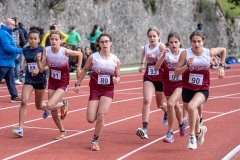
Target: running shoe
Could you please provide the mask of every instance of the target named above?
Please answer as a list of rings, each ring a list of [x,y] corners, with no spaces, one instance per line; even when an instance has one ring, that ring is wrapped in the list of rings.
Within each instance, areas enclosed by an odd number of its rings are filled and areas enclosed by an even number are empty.
[[[168,125],[167,112],[166,113],[165,111],[164,116],[161,123],[162,123],[163,127],[164,126]]]
[[[14,97],[12,98],[11,98],[10,102],[13,103],[21,103],[22,99],[19,97]]]
[[[137,133],[136,131],[136,135],[140,137],[142,139],[148,139],[147,130],[148,129],[138,128]]]
[[[199,124],[201,128],[203,125],[203,117],[200,117],[200,119]]]
[[[23,129],[21,127],[17,127],[19,128],[12,130],[12,134],[15,136],[19,137],[23,137]]]
[[[43,119],[45,119],[49,116],[50,112],[49,110],[44,110],[43,116],[42,114]]]
[[[92,142],[91,152],[92,151],[99,151],[100,149],[100,148],[97,141],[96,141]]]
[[[55,136],[55,140],[61,140],[65,138],[66,136],[66,131],[64,130],[63,132],[62,130],[56,138]]]
[[[188,146],[189,149],[197,149],[197,141],[195,136],[191,135],[189,135]]]
[[[184,135],[188,132],[187,131],[188,122],[187,118],[183,118],[182,122],[183,120],[183,124],[182,129],[183,129],[185,134]]]
[[[207,127],[206,126],[202,126],[201,128],[200,126],[200,133],[196,135],[197,141],[197,145],[199,146],[203,144],[204,142],[204,137],[207,131]]]
[[[169,131],[168,131],[166,136],[163,140],[163,142],[172,143],[174,142],[174,138],[173,134]]]
[[[181,137],[183,137],[186,133],[183,125],[180,127],[179,125],[179,132]]]
[[[61,120],[64,120],[67,114],[68,106],[68,102],[67,101],[63,101],[63,105],[64,103],[63,107],[60,108],[61,114]]]

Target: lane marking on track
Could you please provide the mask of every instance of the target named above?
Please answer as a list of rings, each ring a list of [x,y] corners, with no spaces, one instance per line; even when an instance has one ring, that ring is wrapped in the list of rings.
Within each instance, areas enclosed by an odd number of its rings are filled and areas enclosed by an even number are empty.
[[[5,158],[2,160],[8,160],[19,156],[36,150],[42,148],[51,144],[53,144],[58,142],[60,142],[55,140],[38,146],[27,150],[13,155]],[[116,160],[120,160],[125,158],[135,153],[140,150],[149,146],[163,139],[165,136],[162,137],[157,139],[143,146],[138,148],[119,158]],[[120,120],[105,124],[105,126],[108,126],[121,122],[141,116],[143,114],[139,114],[137,115],[125,118]],[[240,109],[236,110],[235,110],[228,112],[203,120],[203,122],[205,122],[219,117],[230,114],[235,112],[240,111]],[[92,131],[96,128],[92,128],[85,130],[78,133],[73,134],[66,137],[65,139],[66,139],[77,136],[78,135],[91,131]],[[156,110],[150,111],[150,113],[154,113],[155,112],[160,111],[160,109],[158,109]],[[178,130],[173,132],[174,134],[180,131]]]
[[[77,95],[77,94],[76,92],[76,96],[73,96],[65,97],[62,99],[69,99],[81,97],[85,96],[89,96],[89,91],[88,94]],[[115,93],[123,91],[134,90],[142,89],[142,87],[138,87],[136,88],[129,88],[127,89],[115,90]],[[15,106],[6,107],[4,108],[0,108],[0,111],[3,110],[15,108],[19,108],[20,106],[20,102],[19,105]],[[35,103],[28,103],[28,107],[30,105],[35,105]],[[47,102],[47,100],[46,100],[42,102]]]
[[[222,95],[224,96],[213,97],[208,99],[208,100],[222,98],[228,97],[234,95],[239,95],[240,93],[234,93],[236,94]],[[136,97],[138,98],[128,99],[117,101],[111,103],[113,104],[123,102],[134,100],[138,99],[142,99],[144,97]],[[3,129],[16,126],[17,125],[19,124],[17,123],[15,124],[14,124],[6,126],[0,127],[0,130]],[[34,119],[29,121],[24,122],[25,124],[28,123],[40,120],[44,120],[41,118],[36,118],[38,119]],[[85,110],[87,108],[83,108],[79,109],[70,111],[67,112],[69,113],[76,112],[81,110]],[[73,97],[67,97],[70,98],[74,98],[75,96]],[[83,96],[85,95],[80,95],[80,97]],[[140,88],[142,88],[141,86]],[[136,87],[135,89],[137,89]],[[131,88],[130,90],[132,90]],[[77,97],[79,97],[78,95]],[[67,99],[66,97],[65,99]]]
[[[144,145],[124,155],[117,159],[117,160],[121,160],[128,157],[133,154],[153,144],[165,138],[165,136],[161,137]],[[233,110],[219,115],[209,118],[205,120],[202,121],[204,122],[209,121],[217,118],[223,116],[236,112],[240,111],[240,109],[236,109],[238,110]],[[178,130],[173,132],[174,134],[180,131]]]
[[[211,86],[210,89],[213,88],[223,87],[231,85],[235,85],[240,84],[240,82],[238,83],[232,83],[223,85],[215,86]],[[127,89],[117,90],[114,92],[118,92],[125,91],[135,89],[142,89],[142,87],[137,87],[139,88],[131,88]],[[78,95],[74,96],[66,97],[63,99],[68,99],[72,98],[86,96],[90,94],[86,94],[84,95]],[[19,105],[15,106],[13,106],[2,108],[0,108],[0,111],[3,110],[15,108],[19,107]],[[28,103],[28,105],[33,105],[36,103]],[[88,86],[82,86],[85,87],[90,87]],[[44,101],[45,102],[48,100]]]
[[[33,129],[44,130],[48,130],[57,131],[55,130],[59,131],[59,129],[55,128],[47,128],[37,127],[27,126],[22,127],[24,128]],[[81,130],[65,130],[68,132],[81,132]]]
[[[138,97],[136,98],[128,99],[117,101],[112,102],[112,104],[114,104],[124,102],[135,100],[141,99],[144,97]],[[9,125],[1,127],[0,126],[0,130],[3,129],[11,127],[14,127],[19,124],[17,123]],[[43,118],[36,118],[38,119],[28,120],[30,121],[25,121],[24,124],[25,124],[41,120],[43,120]],[[74,110],[68,111],[68,114],[83,110],[84,110],[88,109],[86,107],[84,108]],[[49,117],[52,117],[50,114]]]
[[[223,158],[221,159],[224,160],[229,160],[240,151],[240,145],[239,145],[236,147]]]

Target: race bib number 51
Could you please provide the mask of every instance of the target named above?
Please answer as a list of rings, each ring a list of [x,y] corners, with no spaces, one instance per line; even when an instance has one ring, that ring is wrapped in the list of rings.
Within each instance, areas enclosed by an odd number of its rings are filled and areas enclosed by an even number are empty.
[[[201,74],[194,74],[190,73],[189,78],[189,83],[197,85],[202,85],[203,84],[203,80],[204,76]]]
[[[154,68],[154,66],[148,66],[148,75],[159,75],[159,71],[155,71]]]
[[[105,85],[110,84],[110,75],[98,75],[98,84],[100,84]]]
[[[60,80],[61,78],[61,71],[55,70],[52,69],[51,72],[51,76],[52,78]]]

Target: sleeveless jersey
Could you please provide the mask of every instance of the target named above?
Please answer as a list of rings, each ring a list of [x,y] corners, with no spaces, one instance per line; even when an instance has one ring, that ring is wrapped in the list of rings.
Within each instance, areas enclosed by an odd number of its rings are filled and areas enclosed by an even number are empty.
[[[45,71],[42,73],[39,72],[36,76],[32,76],[31,74],[32,70],[36,69],[38,68],[37,61],[37,54],[44,51],[42,46],[38,46],[37,48],[31,49],[29,45],[28,47],[23,48],[23,54],[25,58],[26,64],[27,64],[25,68],[25,82],[32,84],[37,83],[44,83],[46,80],[46,75]]]
[[[66,48],[62,47],[60,49],[58,53],[52,53],[51,46],[47,46],[49,47],[46,47],[46,57],[49,68],[50,73],[49,76],[49,83],[53,83],[69,84],[69,57],[65,55]]]
[[[183,78],[181,74],[179,77],[175,77],[174,75],[174,71],[178,62],[178,60],[181,54],[184,49],[179,49],[179,54],[177,55],[173,55],[170,50],[168,53],[166,53],[165,59],[162,65],[164,70],[163,77],[163,82],[164,88],[172,88],[170,89],[174,90],[178,87],[181,87],[182,85],[182,80]]]
[[[186,49],[186,62],[187,62],[189,58],[194,57],[194,60],[192,64],[190,69],[186,70],[186,71],[184,74],[183,83],[183,87],[188,89],[196,91],[203,90],[207,90],[209,89],[210,81],[210,75],[209,71],[210,65],[210,54],[209,49],[205,48],[203,48],[202,54],[203,55],[199,56],[194,55],[191,48],[187,48],[189,49]]]
[[[117,56],[116,56],[112,54],[111,55],[108,59],[103,59],[98,51],[91,55],[93,55],[92,66],[92,73],[90,81],[89,86],[94,88],[95,90],[102,91],[108,91],[114,89],[114,85],[112,79],[113,76],[115,76],[115,69],[117,65]]]
[[[150,46],[150,44],[145,45],[145,54],[147,65],[146,70],[144,76],[152,81],[162,81],[162,74],[163,70],[162,67],[157,71],[154,70],[154,67],[156,63],[156,59],[154,58],[148,58],[146,57],[150,54],[155,54],[157,58],[158,57],[159,57],[161,53],[159,49],[159,47],[160,43],[158,43],[155,48],[151,49],[149,48]]]

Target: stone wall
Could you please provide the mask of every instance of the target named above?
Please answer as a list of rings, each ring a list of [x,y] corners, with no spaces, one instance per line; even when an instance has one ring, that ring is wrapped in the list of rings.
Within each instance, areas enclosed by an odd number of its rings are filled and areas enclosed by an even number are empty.
[[[114,45],[111,52],[117,54],[123,64],[136,63],[140,62],[141,52],[141,46],[145,45],[148,41],[146,34],[147,30],[150,26],[157,26],[161,31],[161,41],[165,43],[168,34],[172,31],[176,31],[180,33],[182,38],[183,47],[190,47],[189,36],[196,28],[197,23],[201,22],[204,23],[204,30],[207,34],[206,47],[215,47],[220,46],[225,47],[233,54],[238,54],[240,46],[239,42],[240,32],[240,20],[235,20],[234,25],[230,22],[226,21],[221,11],[216,4],[216,0],[206,0],[207,3],[212,6],[212,12],[206,11],[199,12],[199,0],[156,0],[157,12],[153,15],[150,9],[146,11],[142,0],[66,0],[60,5],[50,9],[48,5],[51,0],[9,0],[4,4],[0,4],[0,20],[4,22],[4,17],[12,17],[17,16],[24,24],[28,28],[33,25],[42,26],[47,32],[50,25],[54,23],[57,23],[60,30],[67,32],[69,25],[75,25],[77,31],[81,34],[82,40],[81,46],[84,47],[90,43],[86,40],[86,33],[90,33],[94,24],[98,24],[103,25],[107,33],[112,34]]]

